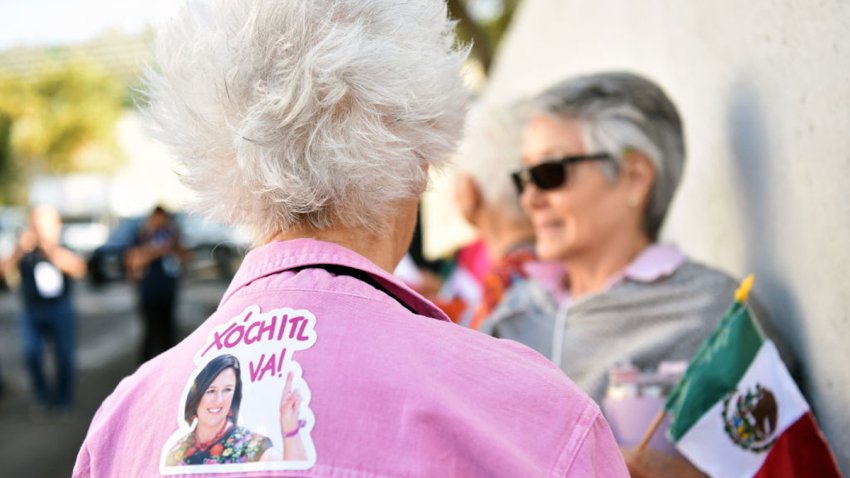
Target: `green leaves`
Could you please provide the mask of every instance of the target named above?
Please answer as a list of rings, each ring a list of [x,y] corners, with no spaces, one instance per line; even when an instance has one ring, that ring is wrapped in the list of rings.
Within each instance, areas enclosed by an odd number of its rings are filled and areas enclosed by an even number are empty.
[[[78,60],[55,66],[48,67],[30,76],[16,75],[0,75],[0,176],[0,183],[5,184],[14,179],[24,179],[34,174],[56,174],[108,170],[120,163],[120,154],[114,139],[114,128],[121,113],[125,87],[122,82],[95,64]],[[0,196],[2,202],[11,202],[14,198]]]

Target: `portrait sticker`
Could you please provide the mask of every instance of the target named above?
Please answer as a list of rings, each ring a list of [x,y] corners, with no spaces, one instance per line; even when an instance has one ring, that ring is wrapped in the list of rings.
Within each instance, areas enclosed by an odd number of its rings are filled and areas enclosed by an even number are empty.
[[[297,361],[297,353],[313,346],[317,338],[315,329],[316,317],[308,311],[283,308],[262,312],[258,306],[252,305],[225,323],[213,330],[194,358],[195,369],[187,381],[177,412],[177,428],[163,446],[160,461],[160,473],[165,474],[222,473],[277,470],[304,470],[315,466],[317,456],[311,435],[316,420],[310,408],[311,393],[302,368]]]

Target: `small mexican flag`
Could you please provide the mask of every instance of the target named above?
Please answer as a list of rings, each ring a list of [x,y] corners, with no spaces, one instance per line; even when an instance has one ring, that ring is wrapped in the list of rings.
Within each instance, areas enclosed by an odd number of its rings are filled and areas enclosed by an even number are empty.
[[[682,379],[665,403],[665,410],[671,417],[671,424],[667,434],[676,447],[692,464],[711,476],[722,477],[841,477],[828,445],[817,426],[807,403],[785,367],[774,344],[765,338],[753,320],[745,303],[754,279],[750,275],[736,293],[736,299],[712,334],[701,346]]]

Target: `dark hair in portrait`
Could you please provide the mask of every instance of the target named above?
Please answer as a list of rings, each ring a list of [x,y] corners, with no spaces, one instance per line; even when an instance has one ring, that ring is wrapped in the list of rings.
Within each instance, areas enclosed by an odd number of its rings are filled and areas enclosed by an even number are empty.
[[[161,205],[157,205],[153,210],[150,215],[161,215],[166,217],[170,217],[171,215],[167,209],[163,206]]]
[[[217,378],[219,374],[229,368],[234,370],[236,377],[236,383],[231,406],[231,419],[234,424],[237,423],[239,410],[242,396],[242,383],[240,369],[240,365],[238,359],[232,355],[226,354],[217,357],[210,361],[196,377],[189,391],[186,401],[184,411],[184,418],[187,423],[191,424],[196,414],[197,409],[204,394],[212,382]]]

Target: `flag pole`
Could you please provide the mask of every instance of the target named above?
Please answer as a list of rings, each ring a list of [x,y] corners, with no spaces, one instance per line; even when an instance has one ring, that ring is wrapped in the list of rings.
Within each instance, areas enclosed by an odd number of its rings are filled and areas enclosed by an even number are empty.
[[[647,446],[652,437],[655,433],[661,424],[665,416],[665,412],[663,408],[657,413],[638,445],[636,450],[638,454],[642,453]]]

